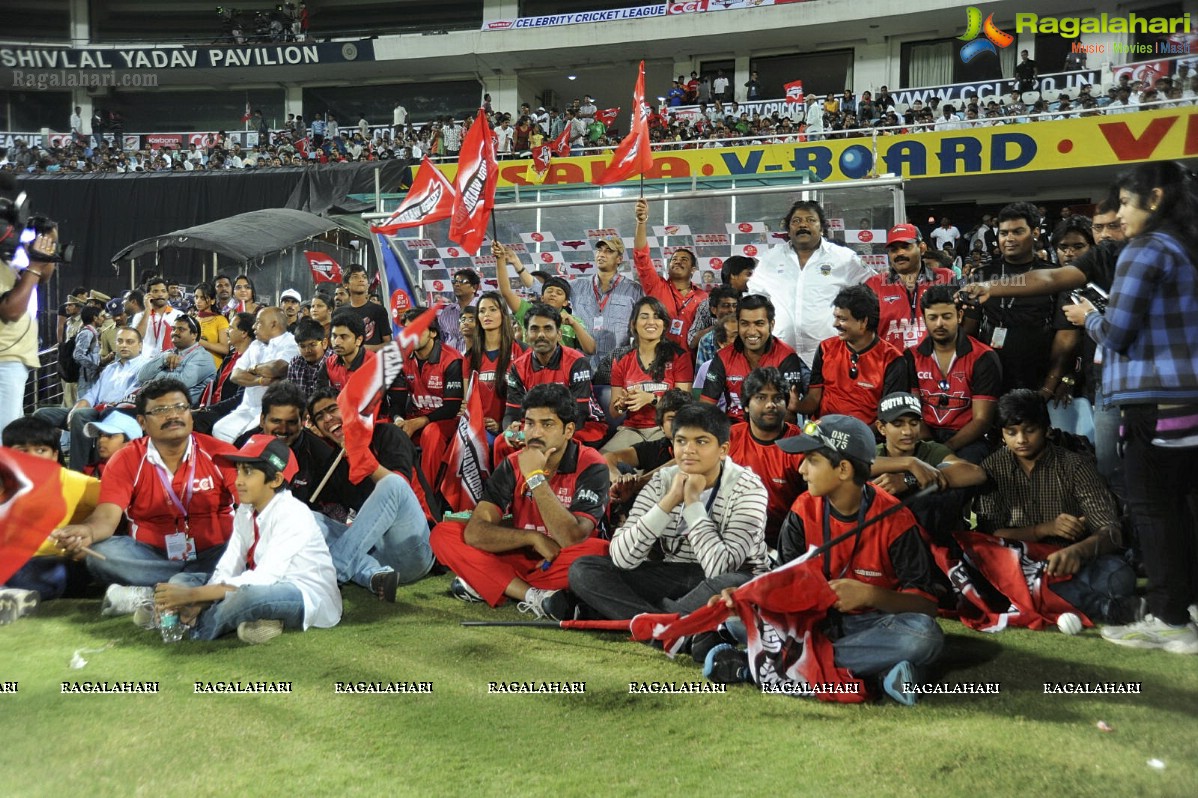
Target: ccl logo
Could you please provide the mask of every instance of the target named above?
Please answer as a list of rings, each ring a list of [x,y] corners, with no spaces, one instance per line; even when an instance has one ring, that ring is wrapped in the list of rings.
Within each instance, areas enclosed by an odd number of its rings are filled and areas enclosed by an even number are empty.
[[[687,2],[673,2],[669,4],[667,11],[668,15],[705,12],[708,10],[708,0],[687,0]]]

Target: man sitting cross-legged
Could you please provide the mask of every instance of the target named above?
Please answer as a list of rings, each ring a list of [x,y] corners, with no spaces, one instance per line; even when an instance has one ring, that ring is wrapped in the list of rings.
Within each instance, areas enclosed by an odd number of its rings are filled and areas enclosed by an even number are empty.
[[[738,586],[769,569],[764,536],[768,492],[757,475],[727,458],[731,422],[714,405],[696,404],[681,408],[674,417],[674,449],[677,465],[660,469],[637,498],[625,524],[613,534],[609,556],[580,558],[570,569],[570,587],[580,600],[602,617],[622,620],[647,612],[692,612],[725,588]]]
[[[431,543],[438,560],[458,574],[451,589],[456,598],[499,606],[507,597],[519,601],[521,610],[561,620],[568,602],[559,592],[566,588],[568,568],[581,556],[606,554],[609,542],[598,537],[595,530],[606,509],[610,485],[607,466],[601,454],[572,440],[579,418],[579,404],[565,385],[552,383],[535,386],[522,396],[524,448],[501,461],[487,482],[483,496],[468,523],[445,521],[433,528]]]

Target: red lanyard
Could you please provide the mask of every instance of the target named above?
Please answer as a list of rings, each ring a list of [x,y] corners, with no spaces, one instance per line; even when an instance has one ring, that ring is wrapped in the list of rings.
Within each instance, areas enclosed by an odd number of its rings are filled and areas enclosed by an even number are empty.
[[[193,493],[194,481],[198,453],[194,451],[195,445],[193,440],[191,445],[193,449],[190,458],[190,467],[184,491],[184,497],[181,501],[173,486],[173,478],[162,465],[155,463],[155,470],[158,475],[169,502],[177,509],[180,514],[176,521],[176,532],[181,520],[184,532],[189,532],[189,508]]]
[[[622,275],[617,275],[614,279],[611,288],[607,293],[605,298],[600,299],[600,294],[598,286],[599,282],[599,278],[595,276],[595,281],[592,286],[598,306],[599,314],[603,313],[615,290],[622,279]]]
[[[253,570],[257,567],[254,555],[257,546],[260,540],[260,532],[257,520],[257,513],[253,512],[251,515],[253,534],[253,541],[248,550],[246,556],[246,566],[247,570]]]
[[[675,318],[682,319],[683,313],[695,299],[698,292],[693,287],[685,302],[680,302],[681,295],[677,288],[670,282],[670,287],[676,312]]]
[[[166,313],[162,313],[162,318],[157,322],[154,321],[154,312],[150,311],[150,322],[153,340],[157,343],[159,349],[163,349],[163,337],[167,326],[165,317]]]

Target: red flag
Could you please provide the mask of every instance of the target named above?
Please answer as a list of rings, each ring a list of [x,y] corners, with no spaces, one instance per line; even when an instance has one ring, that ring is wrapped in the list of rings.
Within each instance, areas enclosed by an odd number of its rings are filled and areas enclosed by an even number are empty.
[[[397,337],[377,351],[377,357],[352,373],[337,399],[342,418],[346,457],[349,463],[351,482],[357,483],[369,476],[379,465],[369,448],[373,433],[375,414],[384,392],[400,375],[406,354],[415,349],[422,332],[430,326],[441,306],[431,308],[401,330]]]
[[[748,634],[748,659],[753,678],[757,684],[793,694],[803,694],[804,687],[812,685],[836,685],[834,690],[822,689],[812,694],[820,700],[847,703],[864,702],[867,697],[865,686],[848,671],[835,665],[833,644],[819,629],[828,611],[839,600],[821,573],[816,559],[800,559],[755,578],[733,591],[734,613],[741,618]],[[724,605],[703,608],[671,623],[668,616],[640,616],[633,620],[632,635],[639,640],[648,631],[670,651],[675,651],[681,637],[716,628],[729,614]]]
[[[341,283],[343,279],[340,265],[331,255],[322,252],[304,251],[315,284],[328,283]]]
[[[552,155],[559,157],[568,157],[570,154],[570,126],[566,125],[563,129],[559,136],[551,142],[550,147]]]
[[[967,603],[961,607],[959,621],[978,631],[997,632],[1007,628],[1026,628],[1037,630],[1055,626],[1061,614],[1074,612],[1086,627],[1094,626],[1085,614],[1050,589],[1050,584],[1065,581],[1070,577],[1048,576],[1045,572],[1047,556],[1059,548],[1049,544],[1002,539],[981,533],[963,531],[953,533],[964,555],[959,561],[942,546],[935,545],[930,548],[937,563],[949,578],[954,588]],[[999,606],[985,598],[1000,593]]]
[[[55,546],[45,544],[50,533],[67,523],[85,518],[96,507],[99,491],[99,480],[66,470],[54,461],[29,455],[9,448],[0,448],[0,586],[45,545],[44,553],[63,553]]]
[[[371,232],[391,235],[404,228],[415,227],[449,218],[452,214],[455,197],[454,187],[425,155],[415,178],[405,198],[390,217],[377,226],[371,226]]]
[[[243,123],[249,121],[252,117],[252,112],[250,103],[247,98],[244,115],[241,120]]]
[[[604,124],[605,127],[610,127],[616,120],[621,109],[618,107],[596,111],[594,118]]]
[[[591,182],[598,185],[605,185],[625,180],[637,175],[642,175],[652,166],[653,160],[647,119],[652,110],[644,103],[644,62],[641,60],[634,90],[632,119],[630,131],[617,148],[607,168]]]
[[[449,235],[450,240],[459,244],[471,254],[476,254],[481,246],[493,208],[498,175],[498,170],[495,149],[485,111],[481,107],[477,116],[466,135],[459,155],[458,168],[454,183],[455,193]]]
[[[468,396],[465,403],[465,412],[458,416],[458,424],[448,446],[447,465],[439,490],[451,509],[456,512],[472,510],[482,498],[484,480],[490,474],[489,455],[481,394],[477,390],[477,373],[471,379]]]
[[[542,144],[532,148],[531,152],[533,163],[533,170],[537,177],[538,181],[543,180],[548,170],[552,156],[552,147],[548,144]]]
[[[786,102],[792,104],[805,102],[802,80],[797,80],[784,85]]]

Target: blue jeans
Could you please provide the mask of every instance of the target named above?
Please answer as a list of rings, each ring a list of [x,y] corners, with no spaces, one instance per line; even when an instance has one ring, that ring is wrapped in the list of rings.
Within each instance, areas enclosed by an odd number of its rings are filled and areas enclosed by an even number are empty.
[[[16,361],[0,361],[0,431],[12,421],[24,415],[24,399],[25,387],[29,373],[29,368],[23,363]]]
[[[1122,558],[1105,554],[1086,564],[1070,580],[1052,584],[1050,589],[1078,609],[1094,621],[1106,621],[1123,624],[1127,619],[1111,614],[1120,612],[1121,600],[1134,595],[1136,579],[1135,572]]]
[[[403,477],[393,473],[377,483],[351,525],[347,526],[318,513],[313,513],[328,545],[340,582],[353,582],[369,589],[371,577],[379,573],[394,570],[400,584],[412,583],[427,575],[435,560],[429,542],[430,533],[427,521],[417,498]]]
[[[855,676],[862,677],[885,673],[898,663],[905,660],[915,666],[917,675],[921,667],[936,661],[943,647],[943,633],[933,617],[919,613],[888,613],[875,611],[856,615],[843,615],[839,617],[843,635],[833,638],[836,665],[849,669]]]
[[[169,580],[179,573],[193,573],[207,578],[214,570],[225,549],[224,544],[198,552],[196,559],[188,562],[174,561],[167,558],[165,551],[150,545],[138,542],[127,536],[119,535],[106,539],[92,546],[93,550],[105,556],[106,560],[90,557],[86,558],[87,566],[94,578],[100,583],[136,586],[151,586]]]
[[[211,604],[200,613],[189,635],[195,640],[213,640],[235,631],[240,623],[258,620],[282,620],[285,629],[303,630],[305,611],[302,592],[295,586],[284,582],[271,585],[258,585],[242,586],[226,594],[225,598]],[[206,585],[209,575],[196,573],[183,573],[171,578],[172,583],[196,587]]]
[[[1123,466],[1118,452],[1119,432],[1121,417],[1119,407],[1113,404],[1104,408],[1105,400],[1100,383],[1096,388],[1093,410],[1097,467],[1100,474],[1108,483],[1114,493],[1121,499],[1126,499],[1126,492],[1123,485]]]

